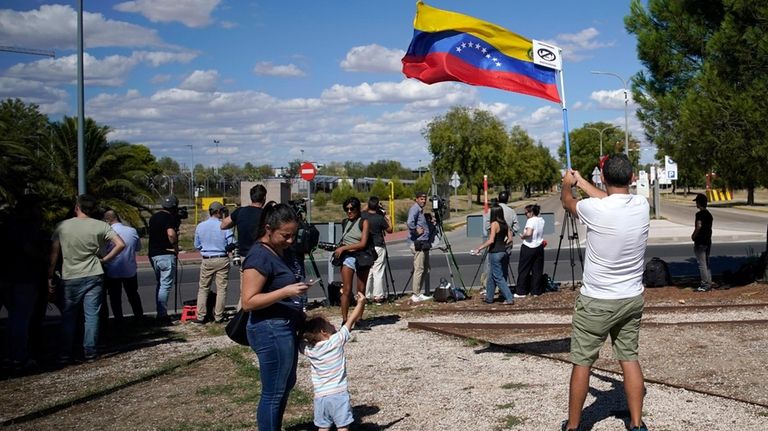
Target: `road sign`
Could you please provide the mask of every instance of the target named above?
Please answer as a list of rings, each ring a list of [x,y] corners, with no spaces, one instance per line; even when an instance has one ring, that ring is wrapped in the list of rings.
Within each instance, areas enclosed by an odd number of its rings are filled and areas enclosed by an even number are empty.
[[[300,165],[300,174],[301,178],[307,181],[313,180],[317,172],[317,170],[313,164],[309,162],[305,162]]]
[[[449,184],[454,188],[456,189],[457,188],[460,186],[460,178],[458,174],[454,171],[453,175],[451,176],[451,180]]]

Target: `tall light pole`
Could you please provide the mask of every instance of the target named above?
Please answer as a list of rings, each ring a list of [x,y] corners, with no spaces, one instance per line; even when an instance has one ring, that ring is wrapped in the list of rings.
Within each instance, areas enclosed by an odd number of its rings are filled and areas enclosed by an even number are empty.
[[[615,127],[612,125],[601,129],[600,129],[592,127],[587,127],[586,129],[597,131],[599,133],[600,151],[599,157],[603,157],[603,132],[610,129],[612,129]]]
[[[78,1],[78,17],[77,22],[78,44],[77,67],[77,102],[78,107],[77,130],[77,174],[78,194],[86,194],[85,152],[84,131],[85,126],[84,115],[84,70],[83,61],[84,53],[83,30],[83,0]]]
[[[624,94],[624,102],[625,124],[625,145],[624,154],[629,157],[628,129],[628,89],[626,81],[619,75],[611,72],[599,71],[591,71],[592,74],[600,74],[614,76],[622,82]]]

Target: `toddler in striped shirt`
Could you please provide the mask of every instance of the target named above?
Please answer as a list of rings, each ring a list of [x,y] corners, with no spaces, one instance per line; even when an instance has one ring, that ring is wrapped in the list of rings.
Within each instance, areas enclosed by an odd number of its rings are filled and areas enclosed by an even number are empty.
[[[309,360],[311,367],[311,374],[314,392],[314,424],[322,431],[327,431],[334,423],[339,431],[347,431],[354,420],[348,390],[344,346],[350,339],[350,332],[355,323],[362,317],[366,301],[364,293],[357,292],[357,304],[348,319],[338,331],[324,316],[316,316],[309,319],[305,322],[300,350]]]

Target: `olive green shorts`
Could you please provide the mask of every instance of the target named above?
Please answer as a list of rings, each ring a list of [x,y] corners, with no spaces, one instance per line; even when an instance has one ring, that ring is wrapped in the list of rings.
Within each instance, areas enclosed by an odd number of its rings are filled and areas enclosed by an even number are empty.
[[[631,298],[613,300],[599,299],[578,295],[576,302],[572,323],[571,346],[571,360],[575,365],[591,366],[599,356],[599,351],[609,334],[611,338],[614,359],[626,361],[636,361],[638,357],[638,344],[640,324],[644,306],[644,298],[642,294]]]

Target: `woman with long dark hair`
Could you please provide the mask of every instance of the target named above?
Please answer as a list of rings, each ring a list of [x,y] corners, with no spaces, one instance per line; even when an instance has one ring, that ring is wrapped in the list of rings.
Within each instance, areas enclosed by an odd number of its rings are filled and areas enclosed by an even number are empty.
[[[298,218],[291,206],[269,202],[264,206],[256,233],[257,242],[253,244],[243,262],[241,301],[243,310],[250,312],[247,328],[249,345],[258,357],[261,383],[261,395],[256,413],[258,429],[262,431],[282,430],[282,420],[290,391],[295,386],[298,355],[298,332],[305,317],[302,307],[301,297],[307,292],[308,285],[302,282],[296,257],[290,250],[298,227]]]
[[[504,216],[503,208],[499,205],[495,205],[491,208],[490,215],[490,229],[487,241],[480,245],[477,249],[478,252],[484,248],[488,247],[487,257],[490,265],[490,270],[487,278],[486,287],[485,302],[489,304],[493,303],[494,296],[496,287],[498,287],[504,300],[503,305],[514,305],[513,295],[509,288],[506,274],[508,270],[506,263],[506,250],[507,244],[511,244],[513,235],[506,222]]]
[[[543,218],[539,217],[540,211],[540,206],[536,204],[525,205],[525,214],[527,218],[525,228],[520,236],[523,241],[521,245],[518,269],[519,272],[517,282],[516,291],[514,297],[519,298],[525,297],[529,293],[536,296],[543,293],[541,282],[543,273],[544,259],[544,253],[543,234],[545,222]]]
[[[347,319],[351,293],[355,274],[357,279],[357,292],[365,294],[369,270],[374,261],[366,262],[358,255],[363,252],[372,253],[373,261],[376,257],[372,241],[369,240],[369,221],[361,217],[361,201],[355,197],[351,197],[344,200],[343,207],[347,217],[342,223],[342,235],[339,246],[334,252],[334,257],[342,260],[341,270],[342,288],[340,301],[341,315],[344,323]]]

